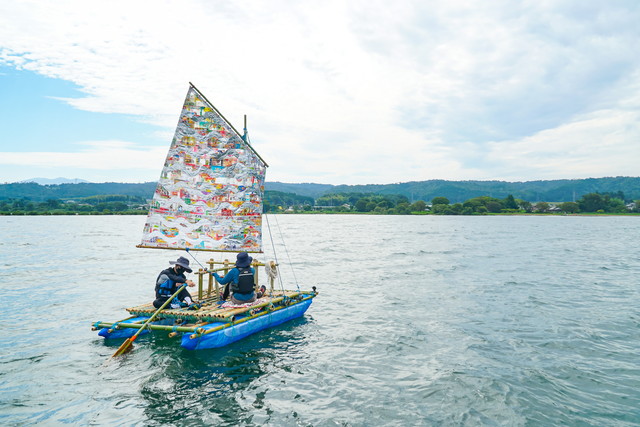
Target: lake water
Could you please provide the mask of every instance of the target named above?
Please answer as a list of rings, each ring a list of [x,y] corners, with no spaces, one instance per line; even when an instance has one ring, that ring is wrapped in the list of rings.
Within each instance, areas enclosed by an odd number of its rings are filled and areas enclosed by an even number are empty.
[[[155,275],[182,252],[136,249],[145,218],[140,216],[0,217],[0,267],[4,277],[0,290],[0,424],[143,425],[404,426],[408,425],[639,426],[640,422],[640,217],[505,216],[485,217],[413,216],[281,215],[269,217],[280,264],[290,264],[281,271],[288,288],[317,286],[320,293],[304,317],[220,349],[189,352],[164,334],[139,339],[132,353],[104,365],[121,342],[107,343],[89,328],[94,321],[115,321],[127,316],[123,308],[152,300]],[[196,254],[202,263],[211,255]],[[274,258],[269,245],[266,258]],[[276,229],[281,229],[286,249]]]

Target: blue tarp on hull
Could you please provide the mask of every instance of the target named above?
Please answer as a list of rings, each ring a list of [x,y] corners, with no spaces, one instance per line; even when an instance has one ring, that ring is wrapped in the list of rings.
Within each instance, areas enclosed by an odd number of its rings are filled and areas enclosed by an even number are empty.
[[[285,322],[301,316],[305,313],[313,300],[309,299],[301,302],[242,323],[231,326],[227,328],[191,339],[191,333],[183,333],[181,346],[190,350],[206,349],[222,347],[265,329],[276,326]],[[213,324],[204,326],[203,329],[212,329],[220,325]]]
[[[112,328],[112,332],[109,332],[109,328],[101,328],[97,335],[104,337],[106,339],[119,339],[124,338],[124,339],[132,337],[137,331],[137,329],[131,328],[114,329]],[[137,317],[130,319],[126,320],[118,323],[129,323],[142,322],[146,321],[149,317]],[[168,320],[163,320],[151,322],[151,324],[156,325],[169,325],[173,323],[173,320],[167,319]],[[139,336],[141,336],[149,333],[148,328],[140,332]]]

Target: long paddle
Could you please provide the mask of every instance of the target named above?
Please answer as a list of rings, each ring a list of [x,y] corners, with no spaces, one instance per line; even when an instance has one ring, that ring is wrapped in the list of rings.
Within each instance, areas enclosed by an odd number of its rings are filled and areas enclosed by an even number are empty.
[[[186,288],[187,284],[186,283],[176,291],[172,296],[168,298],[162,306],[156,310],[153,314],[138,330],[134,335],[126,340],[111,357],[115,357],[123,354],[127,352],[132,350],[134,341],[141,332],[159,313],[162,310],[179,294],[182,290]]]

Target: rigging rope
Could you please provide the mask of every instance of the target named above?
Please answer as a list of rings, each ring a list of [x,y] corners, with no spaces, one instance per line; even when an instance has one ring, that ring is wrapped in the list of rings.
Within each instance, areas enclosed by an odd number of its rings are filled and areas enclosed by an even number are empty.
[[[269,216],[265,214],[268,229],[273,251],[276,264],[276,266],[279,265],[276,252],[275,245],[273,239],[273,234],[270,227]],[[284,295],[284,288],[281,276],[277,275],[279,283],[280,283],[280,287]],[[268,271],[267,274],[269,274]]]
[[[267,276],[273,279],[274,279],[279,276],[278,275],[277,269],[275,263],[269,262],[268,261],[265,265],[265,269]]]
[[[288,252],[287,247],[284,241],[280,227],[276,216],[276,224],[284,247],[293,276],[294,280],[294,282],[299,293],[300,290],[296,275],[295,276],[295,271]]]
[[[185,248],[185,251],[198,263],[205,272],[208,272],[208,269],[201,264],[191,253],[189,249],[190,248]]]

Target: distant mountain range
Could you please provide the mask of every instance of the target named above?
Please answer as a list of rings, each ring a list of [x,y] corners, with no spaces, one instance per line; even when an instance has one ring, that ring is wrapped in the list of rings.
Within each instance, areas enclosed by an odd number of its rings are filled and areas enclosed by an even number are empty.
[[[453,181],[439,180],[419,181],[380,185],[331,185],[327,184],[266,182],[266,191],[276,191],[316,198],[329,193],[368,193],[385,195],[396,194],[405,196],[412,202],[418,200],[430,201],[435,197],[444,196],[453,203],[462,202],[474,197],[485,196],[504,198],[511,194],[516,198],[534,202],[542,201],[561,202],[578,200],[582,195],[594,192],[616,194],[623,193],[626,200],[640,200],[640,177],[606,177],[602,178],[516,182],[496,181]],[[27,198],[37,202],[49,199],[68,199],[102,195],[120,195],[138,196],[151,199],[156,187],[156,182],[140,183],[91,183],[87,182],[52,184],[41,185],[35,182],[0,184],[0,199],[11,199]]]
[[[316,198],[327,193],[370,193],[386,195],[397,194],[406,196],[411,202],[419,200],[430,201],[435,197],[444,196],[453,203],[462,202],[474,197],[487,196],[498,198],[505,198],[510,194],[517,198],[532,202],[545,201],[558,202],[573,201],[579,199],[582,195],[594,192],[603,193],[615,193],[622,192],[626,199],[640,200],[640,177],[607,177],[597,178],[517,182],[495,181],[456,181],[438,180],[418,181],[390,184],[372,185],[351,185],[295,184],[275,182],[268,182],[265,190],[288,192]]]
[[[101,195],[119,195],[138,196],[147,199],[151,199],[154,193],[157,184],[154,182],[142,183],[138,184],[134,183],[91,183],[87,182],[72,184],[68,183],[49,185],[43,185],[32,182],[0,184],[0,199],[16,199],[25,198],[35,201],[44,201],[50,199],[73,199]]]
[[[26,183],[31,182],[36,183],[42,185],[50,185],[69,184],[84,183],[88,183],[89,181],[77,178],[71,179],[60,177],[55,179],[43,178],[33,178],[21,181],[18,183]]]

